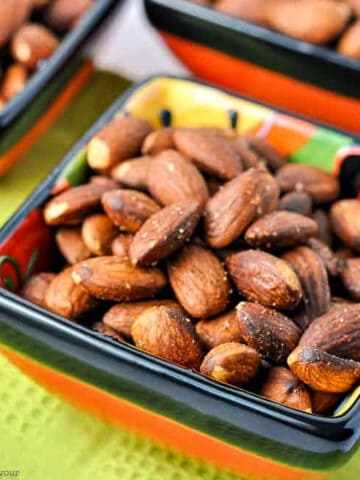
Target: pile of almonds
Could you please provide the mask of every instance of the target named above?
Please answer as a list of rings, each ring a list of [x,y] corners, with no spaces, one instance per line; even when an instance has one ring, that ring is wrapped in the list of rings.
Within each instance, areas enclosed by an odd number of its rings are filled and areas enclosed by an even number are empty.
[[[242,387],[293,408],[316,413],[329,413],[360,378],[360,302],[360,242],[360,200],[339,198],[339,185],[336,179],[316,167],[289,163],[263,139],[216,128],[163,128],[155,131],[147,121],[129,116],[117,116],[97,133],[87,145],[88,164],[96,173],[87,184],[67,189],[50,199],[44,208],[44,218],[48,225],[55,228],[56,241],[65,263],[60,273],[35,274],[23,288],[21,294],[29,300],[71,320],[80,322],[121,342],[128,342],[149,353],[187,368],[194,369],[215,380]]]
[[[336,48],[339,53],[360,60],[360,0],[235,0],[191,0],[198,3],[212,7],[223,13],[243,19],[278,31],[284,34],[299,40],[323,45],[336,43]]]
[[[17,95],[25,88],[26,83],[33,72],[40,66],[41,62],[50,57],[59,45],[59,35],[74,27],[80,19],[94,3],[95,0],[0,0],[0,48],[3,52],[0,79],[0,108]]]

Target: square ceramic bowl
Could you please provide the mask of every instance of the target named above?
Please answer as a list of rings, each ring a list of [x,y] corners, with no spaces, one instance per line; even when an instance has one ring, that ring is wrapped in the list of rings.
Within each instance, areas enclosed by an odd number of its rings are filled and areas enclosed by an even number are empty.
[[[346,57],[327,47],[319,46],[297,40],[268,29],[219,12],[188,0],[144,0],[147,14],[150,21],[176,56],[198,77],[257,99],[303,114],[346,130],[360,133],[360,91],[358,87],[360,79],[360,61]]]
[[[193,80],[161,76],[151,78],[134,87],[114,104],[83,138],[0,231],[0,325],[1,351],[34,379],[85,409],[121,425],[125,425],[179,451],[239,474],[278,480],[323,478],[346,461],[356,449],[360,435],[360,388],[355,389],[331,417],[323,417],[291,409],[238,388],[212,381],[196,372],[172,364],[147,354],[128,344],[122,344],[34,305],[13,293],[30,271],[50,270],[57,257],[54,241],[54,233],[43,221],[41,207],[52,194],[85,181],[89,173],[86,163],[86,144],[95,132],[117,114],[125,113],[148,119],[156,127],[160,126],[164,111],[170,111],[173,126],[229,126],[229,110],[240,112],[237,129],[240,133],[266,131],[266,139],[293,162],[310,163],[341,175],[347,194],[352,195],[350,178],[360,170],[360,152],[355,143],[355,138],[292,115],[273,110],[266,106]]]

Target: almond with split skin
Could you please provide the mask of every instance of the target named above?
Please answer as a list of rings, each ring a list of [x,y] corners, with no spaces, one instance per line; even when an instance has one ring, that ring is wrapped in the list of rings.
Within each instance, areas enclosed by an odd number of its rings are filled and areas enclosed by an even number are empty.
[[[316,167],[308,165],[294,164],[286,164],[278,170],[276,177],[283,192],[300,191],[308,192],[315,204],[327,203],[335,200],[338,196],[340,191],[339,182],[335,177]]]
[[[260,390],[260,394],[266,398],[284,405],[288,407],[297,409],[308,413],[312,413],[312,408],[311,397],[304,384],[289,370],[283,367],[274,367],[269,369],[266,379]]]
[[[179,129],[174,132],[174,142],[178,150],[187,157],[202,171],[214,176],[225,180],[229,180],[237,176],[243,169],[238,152],[229,140],[219,135],[209,133],[200,129]]]
[[[309,218],[299,214],[291,212],[277,211],[264,216],[251,225],[247,230],[245,234],[245,239],[248,244],[253,247],[272,249],[290,247],[302,244],[309,238],[317,233],[317,226],[316,222]]]
[[[55,238],[57,245],[61,253],[68,263],[72,265],[87,259],[92,256],[92,252],[88,248],[84,242],[82,236],[81,232],[81,228],[74,227],[72,228],[61,228],[57,230]]]
[[[209,196],[207,186],[204,179],[196,167],[190,161],[174,150],[165,150],[152,159],[149,166],[147,183],[149,191],[153,197],[163,205],[168,205],[176,202],[190,199],[194,199],[204,206]]]
[[[152,127],[147,121],[132,117],[118,116],[105,125],[90,141],[87,147],[87,158],[89,166],[96,170],[105,170],[110,169],[117,164],[136,156],[140,152],[142,143],[145,137],[152,131]]]
[[[131,329],[133,339],[136,346],[141,349],[158,357],[188,368],[199,369],[204,354],[194,328],[190,320],[178,309],[170,308],[162,306],[158,307],[157,306],[146,310],[134,322]]]
[[[76,285],[80,286],[92,296],[99,299],[111,301],[133,301],[143,299],[151,298],[166,286],[166,279],[164,275],[160,270],[153,268],[144,268],[136,267],[127,260],[112,256],[106,256],[90,259],[80,263],[73,267],[72,277]]]
[[[246,384],[255,377],[260,367],[261,359],[257,351],[243,344],[232,342],[219,345],[211,350],[205,357],[201,365],[200,370],[202,374],[210,377],[218,381],[235,385],[242,385]]]
[[[52,226],[67,225],[79,225],[89,214],[93,213],[101,207],[101,198],[103,194],[110,189],[109,184],[86,184],[76,187],[70,188],[51,199],[44,207],[44,217],[47,224]]]
[[[219,260],[210,250],[197,245],[184,246],[184,248],[168,262],[168,274],[170,283],[179,302],[186,311],[194,318],[207,318],[218,314],[222,312],[226,309],[228,303],[230,292],[230,287],[226,273]]]
[[[113,224],[106,214],[95,214],[86,218],[82,226],[81,232],[83,241],[86,246],[93,255],[101,256],[110,255],[112,250],[111,248],[112,242],[118,233],[118,229]]]
[[[332,228],[337,237],[353,250],[360,252],[360,201],[355,199],[344,199],[346,200],[341,200],[333,204],[330,210],[330,219]]]
[[[291,319],[273,309],[266,308],[259,304],[248,302],[240,302],[236,308],[237,319],[241,337],[245,343],[253,348],[257,351],[265,358],[271,362],[278,363],[284,362],[291,351],[295,348],[299,341],[301,335],[301,331]]]
[[[188,200],[169,205],[150,217],[136,234],[130,246],[129,251],[131,261],[135,264],[146,265],[150,265],[167,257],[184,245],[192,235],[200,219],[202,211],[202,205],[194,200]]]
[[[123,185],[127,187],[142,190],[146,190],[148,185],[147,178],[148,180],[148,173],[150,162],[150,157],[144,156],[125,161],[114,167],[111,173],[113,179]]]
[[[290,310],[296,307],[300,302],[302,295],[302,289],[298,278],[289,265],[284,261],[268,253],[257,250],[248,250],[231,255],[227,259],[227,265],[230,275],[239,291],[247,300],[255,302],[271,308],[275,308],[281,310]]]
[[[115,226],[124,231],[131,233],[137,232],[147,219],[160,210],[160,206],[151,198],[147,195],[136,190],[131,190],[119,189],[106,192],[102,197],[102,205],[107,215]]]
[[[241,334],[237,319],[236,313],[235,309],[231,311],[209,320],[201,320],[196,325],[196,331],[204,347],[208,350],[224,343],[234,342],[243,343]]]
[[[20,295],[27,300],[35,304],[46,308],[45,299],[46,290],[52,281],[56,276],[56,274],[49,272],[42,272],[44,273],[35,274],[30,277],[25,284],[21,290]]]

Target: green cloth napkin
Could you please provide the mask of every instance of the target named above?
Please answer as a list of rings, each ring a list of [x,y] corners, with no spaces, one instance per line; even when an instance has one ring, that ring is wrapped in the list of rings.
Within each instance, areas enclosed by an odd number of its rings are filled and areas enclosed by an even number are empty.
[[[130,432],[113,427],[82,412],[49,393],[29,379],[0,355],[0,470],[20,471],[16,478],[23,480],[87,480],[91,479],[116,480],[234,480],[239,478],[166,450]],[[79,137],[110,103],[121,94],[129,82],[111,74],[98,72],[82,92],[46,135],[36,143],[25,157],[0,183],[0,225],[4,222],[54,166]],[[348,480],[360,478],[360,453],[346,467],[332,476],[333,480]]]

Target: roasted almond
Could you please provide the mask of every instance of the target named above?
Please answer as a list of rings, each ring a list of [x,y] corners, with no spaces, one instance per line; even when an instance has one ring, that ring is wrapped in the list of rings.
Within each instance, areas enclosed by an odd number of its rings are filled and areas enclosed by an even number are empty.
[[[129,247],[133,239],[133,235],[131,234],[127,234],[123,233],[125,234],[120,234],[116,236],[111,245],[111,250],[113,255],[122,258],[128,258],[129,256]]]
[[[124,338],[116,331],[102,322],[95,322],[92,327],[95,331],[104,335],[112,338],[118,341],[123,342]]]
[[[247,137],[242,135],[234,138],[232,143],[240,156],[241,162],[245,170],[252,168],[266,168],[264,160],[254,151],[250,147]]]
[[[173,136],[176,147],[181,153],[190,159],[200,170],[225,180],[229,180],[237,176],[243,169],[238,152],[229,140],[223,136],[216,134],[212,134],[200,129],[180,129],[175,131]]]
[[[249,147],[265,164],[271,171],[276,171],[281,167],[287,162],[286,158],[279,153],[267,142],[263,139],[259,137],[253,136],[245,136],[246,140]]]
[[[110,187],[107,189],[111,190],[118,189],[119,185],[116,181],[109,177],[105,175],[94,175],[89,178],[89,183],[92,184],[103,185],[107,185]]]
[[[346,31],[341,38],[338,44],[337,48],[338,52],[342,54],[358,60],[360,59],[360,20],[355,21]]]
[[[333,204],[330,210],[330,219],[333,232],[348,246],[356,251],[360,251],[360,201],[355,199],[344,199],[346,200],[341,200]]]
[[[35,304],[46,308],[45,299],[46,290],[52,281],[56,276],[56,274],[48,272],[33,274],[27,281],[20,291],[20,295],[27,300]]]
[[[142,153],[145,155],[155,155],[161,151],[175,148],[174,139],[173,141],[174,128],[164,128],[162,129],[156,130],[148,134],[144,140],[142,147]]]
[[[313,320],[327,311],[330,305],[330,290],[327,273],[324,264],[321,259],[314,251],[307,247],[302,246],[286,253],[282,257],[291,267],[296,274],[301,284],[303,295],[302,305],[306,314],[297,320],[301,328],[306,329]]]
[[[312,408],[311,397],[304,384],[289,370],[283,367],[273,367],[268,370],[266,379],[260,390],[260,395],[271,400],[282,404],[288,407],[304,411],[308,413],[312,413]]]
[[[222,344],[232,342],[243,343],[239,327],[235,310],[231,310],[231,311],[210,320],[202,320],[197,323],[195,328],[203,346],[208,350]]]
[[[205,210],[205,221],[204,228],[207,242],[213,247],[220,248],[228,246],[241,235],[253,220],[260,216],[270,212],[276,209],[278,202],[279,191],[275,179],[268,173],[259,169],[250,169],[224,185],[207,203]]]
[[[291,351],[295,348],[299,341],[301,335],[301,331],[291,319],[273,309],[266,308],[259,304],[248,302],[240,302],[236,308],[238,324],[241,336],[244,342],[256,350],[264,357],[271,362],[278,363],[284,362]]]
[[[79,262],[87,259],[91,257],[92,253],[85,244],[83,240],[80,228],[72,227],[74,228],[59,228],[57,231],[55,236],[57,245],[61,253],[66,260],[70,264],[75,264]]]
[[[150,217],[136,234],[129,248],[130,258],[134,264],[149,265],[167,257],[172,253],[182,247],[187,240],[191,237],[200,219],[202,211],[202,206],[194,199],[175,203],[164,208]]]
[[[307,216],[311,215],[313,205],[311,196],[305,192],[301,192],[294,191],[296,192],[290,192],[286,194],[280,199],[279,206],[279,210],[283,210],[292,212]]]
[[[104,170],[112,168],[117,164],[128,159],[136,156],[140,151],[143,140],[152,130],[151,126],[147,121],[132,117],[119,116],[113,119],[98,132],[94,136],[90,141],[87,148],[87,159],[90,167],[96,170]]]
[[[62,225],[76,225],[81,223],[87,216],[95,211],[100,207],[102,194],[109,190],[109,185],[105,184],[87,184],[71,188],[61,193],[50,200],[44,207],[44,216],[46,223],[53,226]]]
[[[48,309],[57,314],[72,320],[77,320],[79,317],[92,310],[97,306],[97,301],[89,295],[90,294],[72,280],[73,267],[68,267],[60,273],[52,280],[47,289],[45,295],[45,304]]]
[[[261,24],[265,24],[265,15],[264,8],[267,0],[218,0],[215,5],[216,9],[225,14],[233,16],[256,23]]]
[[[279,183],[281,190],[285,192],[294,191],[303,191],[308,193],[316,204],[323,203],[327,203],[333,201],[338,197],[340,189],[339,186],[339,182],[335,177],[316,167],[308,165],[294,164],[286,164],[278,170],[276,177]]]
[[[344,265],[341,270],[340,275],[343,285],[350,297],[355,300],[360,301],[360,258],[353,258],[345,260]]]
[[[338,275],[340,268],[342,262],[338,259],[334,253],[329,247],[328,245],[318,238],[313,237],[308,239],[307,244],[320,258],[324,264],[329,275],[334,277]]]
[[[209,197],[207,186],[204,179],[196,167],[190,161],[174,150],[164,150],[153,159],[150,163],[148,171],[148,178],[147,180],[148,188],[153,197],[163,205],[168,205],[176,202],[190,199],[194,199],[204,205]]]
[[[6,100],[10,100],[24,90],[26,83],[28,79],[29,75],[28,71],[25,66],[18,63],[9,66],[4,74],[1,87],[1,94]]]
[[[164,275],[160,270],[153,268],[144,268],[136,267],[127,260],[112,256],[94,258],[80,263],[73,267],[72,277],[76,285],[80,286],[92,296],[103,300],[116,301],[131,301],[149,298],[153,297],[156,293],[166,286],[166,279]]]
[[[235,385],[242,385],[246,384],[255,377],[260,367],[261,359],[257,351],[245,345],[238,343],[232,342],[220,345],[212,349],[205,357],[201,365],[200,370],[202,374],[210,377],[218,381]]]
[[[317,233],[317,226],[316,222],[309,218],[296,213],[283,211],[277,211],[268,214],[258,220],[249,227],[245,234],[245,239],[248,244],[253,247],[272,249],[296,246],[302,244],[309,238]]]
[[[144,156],[125,161],[114,167],[111,173],[113,179],[118,182],[128,187],[142,190],[146,190],[147,188],[148,171],[150,163],[150,157]]]
[[[132,337],[136,346],[156,356],[185,367],[199,369],[204,354],[194,328],[190,320],[178,309],[161,306],[147,309],[136,319],[132,326]]]
[[[102,196],[102,204],[105,211],[110,219],[119,229],[132,233],[138,231],[145,221],[160,209],[159,205],[147,195],[136,190],[131,190],[120,189],[107,192]]]
[[[342,398],[342,395],[333,393],[328,393],[315,391],[311,391],[311,401],[312,405],[313,413],[320,414],[324,414],[329,413],[338,405]]]
[[[91,253],[98,256],[102,256],[111,254],[112,248],[111,249],[112,242],[118,233],[118,230],[107,216],[103,214],[95,214],[86,218],[82,226],[82,238],[84,243]]]
[[[226,309],[228,303],[230,292],[230,287],[226,273],[218,258],[209,250],[197,245],[190,245],[185,247],[168,262],[168,274],[170,283],[179,302],[186,311],[194,318],[207,318],[218,314],[222,312]]]
[[[318,228],[318,232],[317,237],[324,243],[331,247],[333,243],[333,234],[332,234],[330,222],[328,214],[322,209],[318,209],[313,212],[312,218],[317,222]]]
[[[227,262],[228,270],[240,294],[244,296],[247,300],[259,303],[265,306],[272,307],[281,310],[290,310],[296,307],[300,302],[302,295],[302,289],[298,278],[289,265],[284,261],[268,253],[257,250],[246,250],[227,257]]]
[[[29,0],[20,1],[18,0],[2,0],[0,3],[0,47],[3,47],[8,41],[14,32],[22,25],[27,21],[31,13],[32,7],[32,2]]]
[[[133,303],[126,302],[114,305],[105,314],[103,318],[103,323],[117,332],[126,337],[131,337],[131,328],[136,318],[146,310],[155,306],[165,306],[165,307],[181,309],[180,305],[173,300],[146,300],[148,301],[132,302]]]
[[[335,356],[321,350],[309,347],[297,347],[288,358],[288,364],[293,373],[302,381],[315,390],[324,392],[335,393],[344,393],[350,390],[360,378],[360,363]]]
[[[94,4],[94,0],[52,0],[49,5],[45,13],[45,21],[54,29],[61,32],[73,28],[80,19]]]

